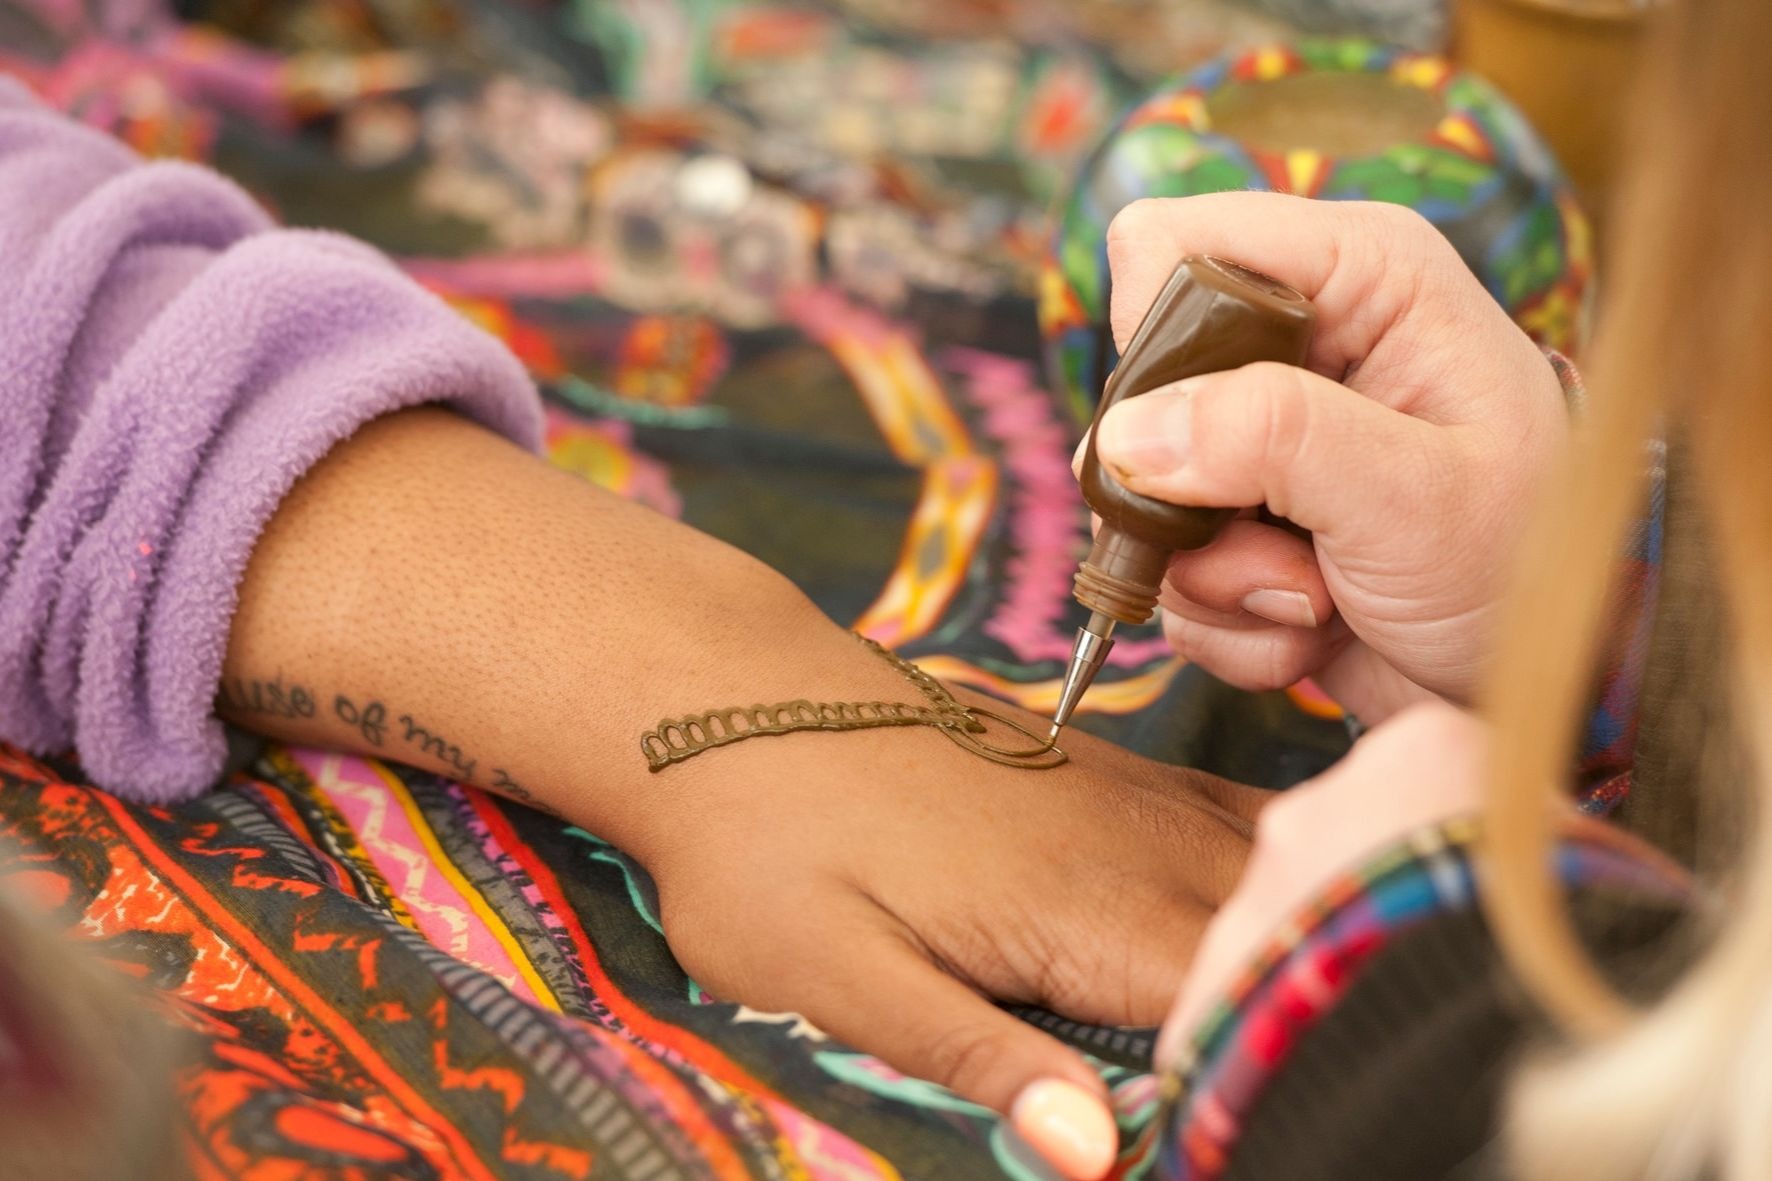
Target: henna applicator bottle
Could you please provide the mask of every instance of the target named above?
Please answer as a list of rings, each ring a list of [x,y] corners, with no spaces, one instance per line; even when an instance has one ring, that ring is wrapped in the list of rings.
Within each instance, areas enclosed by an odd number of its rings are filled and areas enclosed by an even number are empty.
[[[1266,360],[1303,365],[1315,324],[1314,306],[1299,292],[1257,271],[1214,257],[1195,255],[1183,259],[1160,292],[1106,384],[1085,447],[1080,480],[1085,501],[1102,520],[1091,551],[1075,577],[1074,598],[1092,612],[1086,625],[1079,631],[1047,742],[1054,742],[1107,658],[1116,624],[1142,624],[1152,616],[1171,554],[1207,544],[1235,513],[1234,509],[1178,506],[1130,492],[1111,475],[1096,455],[1095,436],[1103,416],[1116,404],[1186,378]]]

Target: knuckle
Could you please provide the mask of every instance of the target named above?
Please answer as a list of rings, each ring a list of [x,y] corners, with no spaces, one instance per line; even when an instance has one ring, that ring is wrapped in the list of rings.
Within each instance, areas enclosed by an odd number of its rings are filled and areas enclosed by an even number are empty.
[[[1404,305],[1412,306],[1419,302],[1424,283],[1448,272],[1456,276],[1468,272],[1439,228],[1413,207],[1385,202],[1357,202],[1348,207],[1356,233],[1352,234],[1360,270],[1372,285],[1406,279],[1411,293]],[[1447,269],[1448,258],[1457,264]]]
[[[1177,613],[1172,606],[1163,612],[1162,626],[1165,637],[1173,649],[1179,654],[1191,660],[1202,661],[1204,641],[1210,629]]]
[[[1289,670],[1289,663],[1285,655],[1271,648],[1267,651],[1256,656],[1240,666],[1233,675],[1220,677],[1235,687],[1250,692],[1268,692],[1281,689],[1298,679]]]
[[[1121,208],[1109,222],[1106,239],[1110,249],[1118,245],[1137,242],[1148,236],[1167,214],[1168,199],[1147,197],[1140,198]]]
[[[1410,206],[1380,201],[1364,201],[1350,204],[1350,212],[1381,234],[1417,241],[1441,238],[1440,233],[1424,215]]]
[[[1292,634],[1268,634],[1264,638],[1267,644],[1264,679],[1267,688],[1276,690],[1284,688],[1299,679],[1302,664]]]
[[[1036,978],[1037,994],[1043,1007],[1056,1012],[1079,1012],[1085,1009],[1093,997],[1095,982],[1065,954],[1046,956]],[[1148,824],[1155,819],[1146,813],[1143,800],[1135,800],[1131,806],[1139,811],[1141,820]]]
[[[953,1090],[969,1095],[985,1093],[985,1082],[1010,1059],[1015,1047],[1011,1031],[990,1027],[967,1025],[948,1030],[935,1041],[928,1051],[928,1061],[935,1077]]]
[[[1262,362],[1245,368],[1252,385],[1251,395],[1243,400],[1242,405],[1251,419],[1248,426],[1257,444],[1257,453],[1268,472],[1287,471],[1299,460],[1307,448],[1312,426],[1312,402],[1308,394],[1303,373],[1295,368],[1278,362]],[[1287,515],[1288,506],[1270,502],[1270,509],[1282,515]]]
[[[1248,692],[1264,692],[1274,688],[1267,670],[1260,662],[1254,662],[1220,650],[1201,653],[1196,662],[1209,671],[1220,680],[1234,688]]]

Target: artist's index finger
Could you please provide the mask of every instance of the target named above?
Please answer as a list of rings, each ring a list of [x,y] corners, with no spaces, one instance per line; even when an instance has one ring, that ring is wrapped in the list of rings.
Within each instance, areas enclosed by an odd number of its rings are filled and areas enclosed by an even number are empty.
[[[1278,193],[1237,192],[1139,200],[1119,211],[1107,230],[1107,255],[1112,276],[1111,325],[1117,346],[1123,349],[1180,259],[1196,253],[1220,256],[1268,274],[1298,290],[1318,306],[1319,328],[1310,366],[1335,377],[1349,364],[1362,359],[1406,309],[1420,285],[1402,272],[1431,267],[1436,248],[1456,255],[1429,222],[1405,207],[1372,202],[1319,201]]]

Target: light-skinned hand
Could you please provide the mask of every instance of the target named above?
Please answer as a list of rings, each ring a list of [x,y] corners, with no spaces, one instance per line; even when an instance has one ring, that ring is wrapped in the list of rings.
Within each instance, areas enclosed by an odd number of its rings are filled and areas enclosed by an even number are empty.
[[[1463,711],[1436,701],[1411,707],[1366,734],[1344,759],[1318,777],[1280,794],[1260,813],[1254,849],[1240,883],[1211,920],[1159,1037],[1155,1058],[1159,1068],[1170,1066],[1205,1014],[1283,926],[1319,898],[1335,880],[1419,830],[1482,811],[1491,738],[1489,727]],[[1563,836],[1609,845],[1678,879],[1687,872],[1664,854],[1624,830],[1576,809],[1572,801],[1560,797],[1547,801]]]
[[[1413,831],[1480,810],[1482,803],[1482,758],[1488,741],[1484,726],[1464,712],[1437,702],[1410,708],[1366,735],[1330,770],[1277,796],[1258,821],[1255,848],[1239,886],[1213,917],[1159,1037],[1155,1058],[1159,1069],[1171,1065],[1203,1015],[1286,920],[1317,896],[1334,878]]]
[[[1265,510],[1311,532],[1308,538],[1247,511],[1207,547],[1175,556],[1161,602],[1166,632],[1178,652],[1237,687],[1278,688],[1307,675],[1369,724],[1431,694],[1466,703],[1485,663],[1508,560],[1540,480],[1568,439],[1568,409],[1550,362],[1475,279],[1444,236],[1411,210],[1387,204],[1315,201],[1275,194],[1237,193],[1139,201],[1120,212],[1109,229],[1113,334],[1123,348],[1177,261],[1193,252],[1219,255],[1271,274],[1314,301],[1320,323],[1305,369],[1267,363],[1189,380],[1117,405],[1100,423],[1097,453],[1132,491],[1175,503]]]

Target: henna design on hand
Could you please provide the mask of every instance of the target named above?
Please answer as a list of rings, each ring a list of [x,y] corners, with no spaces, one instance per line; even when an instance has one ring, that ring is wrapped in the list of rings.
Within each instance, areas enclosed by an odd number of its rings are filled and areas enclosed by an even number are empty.
[[[1064,763],[1069,757],[1048,738],[1042,738],[1012,719],[982,708],[964,706],[934,677],[864,636],[856,638],[905,676],[930,704],[924,705],[876,701],[816,703],[803,698],[769,705],[723,708],[661,721],[656,728],[641,735],[640,745],[653,772],[711,749],[754,737],[813,730],[839,731],[917,725],[935,728],[964,749],[993,762],[1032,769],[1048,769]],[[1003,746],[987,740],[989,729],[982,718],[1027,737],[1034,745],[1023,748]]]

